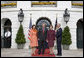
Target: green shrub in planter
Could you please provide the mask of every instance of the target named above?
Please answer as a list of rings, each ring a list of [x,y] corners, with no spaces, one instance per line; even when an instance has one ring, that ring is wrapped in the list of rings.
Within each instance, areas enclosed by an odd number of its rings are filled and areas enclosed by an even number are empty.
[[[25,37],[23,31],[23,27],[24,26],[20,25],[18,32],[17,31],[15,42],[19,45],[21,45],[22,43],[22,45],[26,43]]]
[[[63,31],[62,34],[62,45],[65,45],[63,46],[66,50],[67,49],[66,46],[68,46],[72,43],[71,38],[70,30],[68,26],[66,26]]]

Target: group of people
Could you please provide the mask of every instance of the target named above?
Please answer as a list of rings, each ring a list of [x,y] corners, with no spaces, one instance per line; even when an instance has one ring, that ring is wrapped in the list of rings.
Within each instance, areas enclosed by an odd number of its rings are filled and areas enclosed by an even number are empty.
[[[42,25],[42,28],[38,29],[40,30],[37,30],[35,25],[32,25],[32,27],[30,31],[30,46],[32,49],[32,54],[35,54],[36,47],[38,47],[38,54],[41,54],[41,49],[42,51],[42,54],[44,54],[45,50],[45,40],[48,44],[48,46],[50,51],[50,55],[53,55],[54,51],[53,53],[54,42],[57,41],[57,55],[61,56],[62,54],[62,53],[61,49],[62,51],[61,47],[62,33],[62,28],[61,28],[59,23],[57,24],[56,29],[57,30],[53,30],[53,26],[51,25],[50,24],[49,30],[47,30],[46,25],[44,22]],[[40,42],[38,45],[38,40]],[[44,50],[42,50],[42,49],[43,49]]]

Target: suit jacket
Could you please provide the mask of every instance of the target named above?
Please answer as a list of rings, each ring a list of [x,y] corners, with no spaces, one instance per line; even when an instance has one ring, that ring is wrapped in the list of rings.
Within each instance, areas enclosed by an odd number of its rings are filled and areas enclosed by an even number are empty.
[[[46,40],[47,36],[47,29],[46,27],[43,34],[43,29],[41,27],[38,32],[38,36],[39,40],[44,41]]]
[[[59,28],[57,31],[56,36],[58,41],[62,40],[62,28]]]

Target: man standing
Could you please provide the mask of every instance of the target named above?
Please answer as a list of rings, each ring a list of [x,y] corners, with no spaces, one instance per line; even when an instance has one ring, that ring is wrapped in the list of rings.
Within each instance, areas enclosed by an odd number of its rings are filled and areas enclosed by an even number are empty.
[[[62,27],[61,29],[60,24],[57,24],[56,31],[57,44],[57,54],[58,56],[62,56],[62,51],[61,47],[62,35]]]
[[[47,31],[46,24],[44,22],[42,25],[42,28],[39,29],[38,34],[38,39],[40,43],[39,44],[39,48],[38,46],[39,49],[38,54],[41,54],[41,49],[43,49],[42,54],[44,54],[45,48],[45,43],[47,35]]]
[[[6,48],[10,48],[11,44],[10,46],[11,40],[10,42],[11,37],[11,33],[8,28],[6,32],[5,31],[5,36],[6,46],[7,44]]]

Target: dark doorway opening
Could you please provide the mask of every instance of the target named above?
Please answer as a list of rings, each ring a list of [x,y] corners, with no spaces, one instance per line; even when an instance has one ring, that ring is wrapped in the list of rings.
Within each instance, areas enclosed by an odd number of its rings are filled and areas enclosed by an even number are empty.
[[[79,19],[77,23],[77,47],[78,49],[83,48],[83,19]]]
[[[5,38],[5,33],[7,30],[8,29],[12,34],[11,29],[11,25],[12,25],[10,20],[8,18],[5,22],[3,28],[4,26],[4,48],[11,48],[11,35],[9,39]]]

